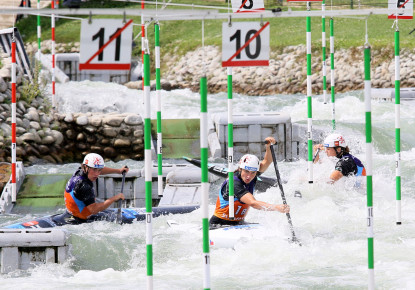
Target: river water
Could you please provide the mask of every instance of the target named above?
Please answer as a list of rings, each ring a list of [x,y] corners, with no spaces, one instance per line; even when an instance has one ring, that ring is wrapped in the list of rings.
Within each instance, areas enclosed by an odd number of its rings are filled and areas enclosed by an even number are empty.
[[[291,218],[302,247],[287,242],[290,232],[285,214],[250,210],[247,221],[265,224],[268,229],[258,233],[258,238],[240,241],[233,250],[211,248],[211,289],[365,289],[368,285],[366,192],[352,187],[353,180],[345,178],[333,185],[327,184],[328,175],[333,169],[333,161],[323,157],[323,162],[314,166],[314,185],[307,184],[307,163],[304,159],[292,162],[279,162],[278,166],[283,179],[289,181],[283,185],[287,201],[291,206]],[[373,171],[374,197],[374,229],[375,281],[377,289],[415,289],[415,185],[415,129],[415,101],[401,101],[402,163],[402,226],[395,225],[395,189],[394,104],[389,102],[372,101],[372,114],[374,154]],[[64,227],[70,234],[70,259],[62,264],[39,265],[29,270],[0,275],[0,289],[146,289],[146,265],[145,224],[141,222],[122,226],[104,221],[90,224]],[[203,289],[202,236],[198,228],[201,224],[201,210],[187,214],[156,218],[153,225],[154,289]],[[57,95],[61,112],[98,111],[112,111],[144,113],[142,92],[128,89],[121,85],[86,82],[57,84]],[[364,99],[362,91],[336,95],[337,130],[345,136],[353,154],[365,162]],[[303,95],[280,95],[253,97],[235,94],[234,99],[234,113],[274,111],[290,114],[293,122],[306,123],[307,112],[306,99]],[[198,118],[200,110],[199,95],[185,89],[162,93],[163,103],[162,114],[163,118]],[[328,133],[331,128],[331,106],[323,103],[322,96],[314,96],[313,101],[313,125]],[[78,164],[38,165],[27,168],[27,173],[72,173]],[[226,111],[227,95],[222,93],[208,96],[208,109],[210,113]],[[279,188],[271,188],[267,192],[256,195],[257,199],[273,203],[282,203]],[[0,216],[0,227],[19,221],[24,221],[40,215],[14,215]],[[215,199],[219,183],[211,184],[209,213],[213,213]],[[142,168],[143,162],[126,160],[109,166],[127,164],[132,168]],[[166,221],[174,219],[180,225],[170,228]],[[271,165],[265,175],[276,177]],[[294,190],[300,190],[303,198],[294,197]],[[155,93],[152,102],[155,107]]]

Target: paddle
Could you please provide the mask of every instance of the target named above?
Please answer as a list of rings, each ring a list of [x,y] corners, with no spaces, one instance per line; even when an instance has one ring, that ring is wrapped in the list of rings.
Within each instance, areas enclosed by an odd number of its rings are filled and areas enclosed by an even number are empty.
[[[122,213],[121,208],[122,204],[122,200],[120,199],[118,202],[118,208],[116,222],[118,224],[122,224]],[[126,171],[124,170],[122,173],[122,178],[121,193],[124,193],[124,187]]]
[[[313,163],[315,163],[316,158],[320,150],[320,149],[319,147],[316,151],[315,155],[313,157]]]
[[[271,145],[270,148],[272,155],[273,162],[279,188],[280,188],[282,200],[284,205],[288,205],[287,204],[283,188],[281,181],[276,159],[273,145]],[[299,241],[295,235],[294,229],[293,226],[290,215],[291,214],[287,213],[286,214],[292,235],[291,243],[292,242],[296,243],[300,246],[302,246],[300,241]],[[268,144],[267,140],[266,143]]]

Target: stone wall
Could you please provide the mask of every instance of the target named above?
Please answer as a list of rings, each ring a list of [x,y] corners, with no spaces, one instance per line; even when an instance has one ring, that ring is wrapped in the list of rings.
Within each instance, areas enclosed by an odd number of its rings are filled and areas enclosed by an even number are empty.
[[[42,162],[55,163],[80,162],[85,154],[92,152],[101,153],[104,158],[116,161],[127,158],[136,159],[142,159],[144,150],[143,141],[143,122],[141,116],[134,114],[108,114],[98,113],[51,114],[49,110],[51,104],[43,98],[39,96],[28,102],[22,100],[20,90],[24,80],[22,71],[18,68],[16,81],[18,90],[16,97],[16,142],[17,146],[16,153],[18,161],[23,161],[27,164],[42,163]],[[1,53],[2,68],[0,68],[0,162],[11,162],[11,62],[11,58]]]
[[[105,159],[117,160],[129,158],[138,160],[143,158],[143,122],[141,116],[134,114],[121,114],[83,113],[61,115],[61,114],[48,115],[40,111],[34,102],[29,106],[23,101],[18,101],[17,106],[16,126],[17,160],[30,164],[46,162],[51,163],[81,162],[84,155],[90,152],[101,153]],[[0,137],[0,162],[11,162],[11,137],[11,116],[10,105],[2,103],[0,107],[0,115],[4,121],[0,121],[1,132]]]
[[[63,134],[64,142],[63,148],[66,152],[65,160],[69,159],[76,160],[82,157],[89,152],[93,152],[101,154],[104,158],[116,161],[129,158],[138,160],[143,158],[144,146],[144,127],[142,117],[136,114],[126,113],[122,114],[116,113],[77,113],[73,114],[55,114],[55,119],[60,123],[60,130]]]

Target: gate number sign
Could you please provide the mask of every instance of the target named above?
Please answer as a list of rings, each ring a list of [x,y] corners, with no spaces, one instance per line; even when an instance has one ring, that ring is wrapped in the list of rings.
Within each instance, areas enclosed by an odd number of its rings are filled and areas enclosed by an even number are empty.
[[[124,23],[122,19],[94,19],[90,24],[88,20],[82,20],[81,29],[81,36],[80,59],[79,70],[130,70],[131,64],[132,36],[132,19]]]
[[[413,0],[389,0],[388,3],[388,10],[390,11],[388,14],[388,18],[391,19],[413,19]]]
[[[234,13],[240,13],[259,12],[264,11],[264,1],[262,0],[232,0],[232,9]]]
[[[248,66],[269,66],[269,44],[270,26],[268,21],[262,24],[257,22],[233,22],[230,27],[226,21],[222,25],[222,66],[225,67]]]

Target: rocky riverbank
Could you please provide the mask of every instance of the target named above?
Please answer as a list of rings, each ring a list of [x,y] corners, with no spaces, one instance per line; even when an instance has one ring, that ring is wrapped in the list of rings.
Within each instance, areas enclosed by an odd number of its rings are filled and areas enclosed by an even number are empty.
[[[249,95],[294,94],[306,94],[307,86],[306,78],[307,74],[306,51],[305,45],[287,46],[280,51],[272,51],[270,54],[269,67],[233,67],[233,92]],[[180,57],[169,53],[165,54],[161,62],[161,86],[163,90],[169,90],[187,88],[198,92],[200,79],[203,75],[207,76],[209,93],[227,92],[227,71],[221,66],[222,59],[221,48],[216,46],[206,46],[204,51],[201,47]],[[334,64],[335,92],[345,92],[363,89],[364,72],[363,47],[346,49],[336,49],[334,55]],[[395,64],[393,46],[372,50],[371,70],[372,88],[394,88]],[[415,49],[400,48],[400,67],[401,87],[415,87]],[[312,94],[323,94],[322,55],[321,50],[315,50],[312,54]],[[56,52],[79,52],[80,43],[70,43],[68,44],[56,44]],[[326,55],[326,72],[327,92],[330,92],[331,82],[331,66],[330,53]],[[126,84],[127,88],[142,89],[142,81],[134,81]],[[37,49],[37,43],[27,44],[27,53],[35,53]],[[47,53],[51,46],[50,41],[44,41],[41,45],[42,52]],[[152,89],[156,89],[154,79],[151,83]]]
[[[136,114],[100,113],[80,113],[62,114],[52,113],[49,101],[42,96],[42,90],[38,87],[28,87],[29,81],[24,76],[22,71],[18,68],[17,72],[16,133],[16,142],[17,146],[16,153],[18,161],[23,161],[27,164],[42,163],[57,163],[80,162],[86,153],[95,152],[102,154],[106,159],[116,160],[128,159],[143,159],[143,122],[141,116]],[[0,162],[11,162],[11,94],[11,58],[1,53],[0,87]]]
[[[272,52],[268,67],[239,67],[233,68],[233,92],[249,95],[292,94],[306,94],[307,80],[306,49],[304,45],[286,47],[280,52]],[[207,46],[204,53],[202,48],[193,51],[180,58],[170,55],[165,55],[163,59],[166,69],[161,71],[162,79],[161,83],[163,89],[189,88],[193,91],[199,91],[199,82],[202,75],[206,74],[208,81],[208,93],[227,92],[227,78],[226,69],[221,67],[221,55],[220,48],[215,46]],[[334,59],[335,92],[344,92],[363,89],[364,81],[363,47],[335,50]],[[372,51],[372,88],[394,88],[395,69],[394,52],[393,48],[384,48]],[[400,49],[401,84],[402,88],[415,86],[415,50]],[[322,94],[323,85],[322,66],[322,57],[321,52],[316,51],[312,53],[312,94]],[[330,55],[328,53],[326,63],[328,93],[331,85]],[[142,85],[141,81],[126,83],[129,88],[140,89]],[[152,88],[155,89],[155,82],[152,80]]]
[[[18,100],[16,108],[17,114],[17,159],[22,160],[29,164],[43,162],[59,163],[80,161],[85,154],[92,151],[100,153],[108,159],[117,160],[126,158],[141,159],[143,155],[143,126],[141,116],[131,114],[75,113],[66,115],[50,113],[50,103],[40,96],[32,98],[21,97],[25,81],[22,70],[17,71]],[[257,67],[233,68],[233,92],[251,95],[257,95],[306,93],[306,68],[305,45],[285,47],[281,52],[272,52],[269,67]],[[204,50],[198,49],[181,57],[165,55],[162,61],[162,89],[167,90],[182,88],[189,88],[194,91],[199,91],[199,79],[204,73],[208,77],[208,93],[227,92],[227,80],[226,69],[221,67],[221,55],[219,47],[209,46]],[[335,87],[337,92],[363,89],[363,47],[346,50],[338,50],[335,54]],[[0,71],[0,162],[10,162],[11,110],[11,86],[10,82],[11,60],[5,55],[1,55],[3,65]],[[372,88],[394,88],[394,52],[391,47],[372,51]],[[415,50],[401,49],[401,87],[415,87]],[[322,94],[321,54],[315,51],[312,55],[313,62],[312,73],[313,94]],[[79,43],[71,45],[57,45],[57,51],[70,51],[75,52],[79,50]],[[330,58],[327,57],[327,86],[329,89],[331,80],[330,65]],[[141,81],[126,83],[129,88],[141,89]],[[29,54],[37,51],[34,43],[27,48]],[[41,46],[46,50],[49,44],[46,40]],[[151,87],[156,88],[154,79]]]

